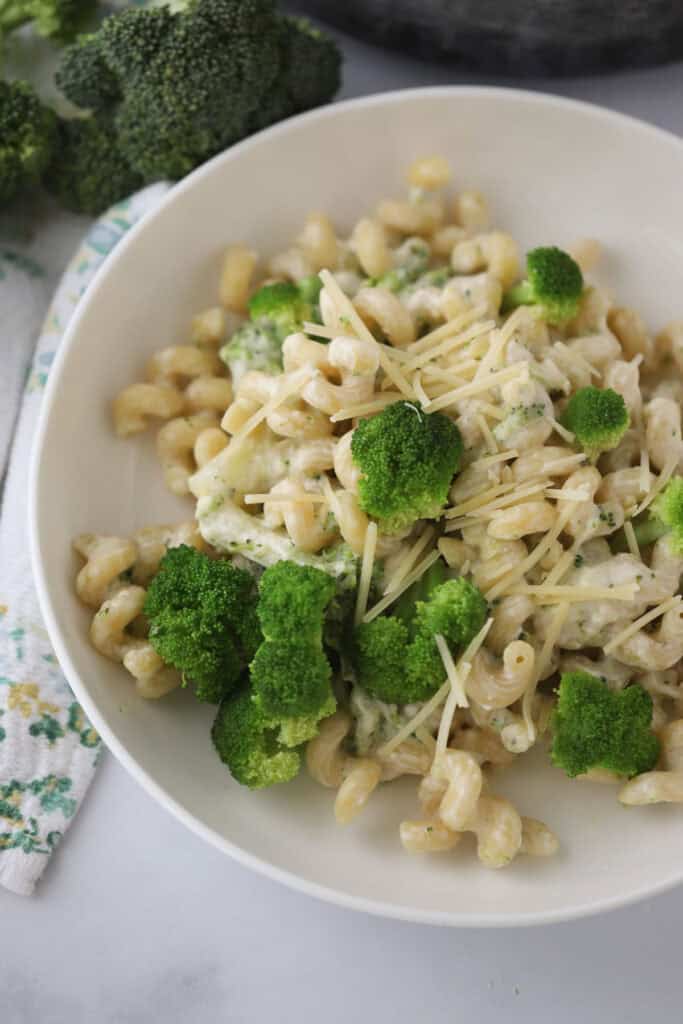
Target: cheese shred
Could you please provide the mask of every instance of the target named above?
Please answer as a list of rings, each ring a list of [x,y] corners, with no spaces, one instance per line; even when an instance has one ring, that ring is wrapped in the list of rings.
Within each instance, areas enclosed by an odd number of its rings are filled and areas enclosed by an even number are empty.
[[[363,619],[366,611],[369,592],[371,583],[376,551],[378,530],[376,523],[370,522],[366,530],[357,595],[354,619],[354,625],[359,625]]]
[[[680,595],[675,595],[649,611],[633,622],[604,646],[604,653],[610,654],[637,633],[645,626],[674,608],[681,607],[682,599]]]
[[[441,557],[438,549],[435,549],[418,564],[412,572],[405,576],[401,583],[390,593],[385,595],[377,604],[362,616],[362,621],[365,623],[372,621],[396,600],[406,590],[415,582]]]

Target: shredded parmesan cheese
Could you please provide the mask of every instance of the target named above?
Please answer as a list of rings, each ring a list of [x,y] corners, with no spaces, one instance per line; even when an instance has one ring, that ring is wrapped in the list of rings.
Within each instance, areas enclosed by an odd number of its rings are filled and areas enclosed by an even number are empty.
[[[591,496],[587,490],[578,488],[574,489],[568,488],[562,489],[552,488],[548,488],[546,492],[546,496],[556,500],[569,500],[579,502],[588,501]]]
[[[450,681],[446,681],[430,700],[426,702],[412,720],[404,725],[395,735],[376,751],[376,756],[380,759],[386,758],[418,729],[446,699],[451,687]]]
[[[482,491],[468,499],[458,504],[446,509],[444,514],[447,519],[453,518],[467,514],[482,506],[486,505],[490,500],[502,494],[506,494],[521,486],[518,482],[514,481],[495,485]]]
[[[678,464],[678,455],[673,455],[662,470],[654,485],[644,499],[636,509],[633,515],[638,515],[647,508],[658,495],[666,486]]]
[[[398,586],[414,564],[418,556],[433,538],[435,533],[434,526],[429,526],[424,530],[420,536],[403,556],[389,579],[384,589],[384,594],[389,594]]]
[[[604,653],[610,654],[637,633],[645,626],[657,618],[663,615],[674,608],[681,606],[682,599],[680,595],[675,595],[649,611],[633,622],[604,646]]]
[[[411,385],[420,403],[423,408],[429,403],[430,398],[425,391],[422,385],[421,375],[419,371],[412,376]]]
[[[561,534],[575,510],[575,503],[569,501],[559,514],[554,526],[544,536],[533,551],[515,567],[506,574],[486,592],[485,596],[490,600],[503,595],[515,581],[522,577],[541,560]]]
[[[235,447],[242,443],[246,437],[278,407],[295,394],[300,391],[305,382],[318,372],[310,366],[304,366],[299,370],[287,375],[285,379],[278,388],[274,396],[256,412],[233,434],[229,443],[229,447]]]
[[[470,707],[466,691],[466,682],[471,670],[472,659],[482,645],[493,623],[493,619],[489,618],[482,628],[472,640],[456,665],[453,661],[450,651],[444,637],[438,633],[434,637],[446,671],[450,689],[441,718],[438,731],[432,771],[437,770],[446,750],[454,716],[458,707]]]
[[[491,466],[498,463],[509,461],[518,457],[519,453],[516,449],[511,449],[475,459],[473,463],[480,467]]]
[[[646,446],[644,442],[641,446],[640,459],[640,490],[646,495],[649,489],[650,467],[649,454]]]
[[[544,418],[563,439],[570,444],[574,442],[575,436],[572,432],[567,429],[553,417],[547,414]]]
[[[365,416],[371,415],[381,411],[389,405],[397,401],[401,401],[403,397],[400,393],[394,392],[376,393],[374,400],[342,409],[335,413],[330,417],[330,421],[334,423]]]
[[[361,318],[350,300],[345,294],[330,271],[322,268],[319,275],[327,292],[335,307],[339,319],[342,323],[346,322],[355,333],[357,337],[376,344],[376,340]]]
[[[576,554],[579,549],[584,542],[585,536],[583,533],[576,537],[570,547],[563,554],[558,561],[545,578],[544,583],[550,585],[557,584],[566,573],[574,562]]]
[[[373,620],[390,605],[398,599],[398,597],[423,575],[440,557],[440,553],[436,548],[420,562],[402,581],[391,593],[387,594],[371,609],[363,615],[362,621],[366,623]]]
[[[532,716],[533,702],[539,681],[543,678],[550,665],[553,649],[558,639],[569,612],[570,606],[568,602],[564,601],[558,605],[553,614],[540,652],[536,661],[533,679],[522,697],[522,712],[527,732],[529,744],[533,744],[536,739],[536,727]]]
[[[490,403],[480,400],[478,404],[479,409],[488,417],[501,421],[505,418],[505,412],[500,408]]]
[[[476,379],[472,382],[454,389],[431,401],[425,409],[429,412],[438,411],[465,398],[471,398],[478,394],[488,391],[516,377],[528,376],[528,365],[524,363],[517,363],[504,369],[490,374],[483,380]]]
[[[486,442],[489,452],[493,454],[498,453],[498,448],[496,440],[484,415],[478,413],[476,420],[479,427]]]
[[[460,334],[447,338],[439,344],[416,356],[405,364],[407,370],[413,370],[418,369],[435,359],[465,345],[482,335],[491,331],[495,326],[495,321],[489,320],[474,324]]]
[[[468,326],[481,318],[486,312],[486,306],[482,304],[458,315],[453,319],[433,330],[408,346],[404,350],[412,354],[422,353],[432,346],[453,335],[463,330]]]
[[[387,376],[398,390],[409,400],[414,401],[416,397],[415,393],[400,369],[392,361],[380,347],[379,349],[379,359],[381,367]]]
[[[447,698],[452,687],[451,680],[447,679],[437,692],[422,707],[412,720],[407,723],[389,740],[375,752],[380,759],[388,757],[396,748],[413,734],[433,713]],[[473,639],[460,658],[459,663],[471,663],[474,656],[483,643],[493,620],[489,619],[480,632]]]
[[[553,346],[553,350],[562,354],[565,358],[565,363],[573,364],[593,377],[600,377],[601,373],[577,351],[570,350],[566,344],[558,340]]]
[[[262,504],[266,502],[279,503],[326,503],[327,499],[324,495],[316,493],[301,491],[291,494],[253,493],[245,495],[243,499],[245,505],[249,505]]]
[[[538,483],[529,485],[525,488],[520,488],[514,491],[514,493],[498,498],[478,508],[470,515],[478,517],[490,517],[495,512],[507,507],[513,505],[539,493],[545,491],[548,481],[542,481]]]
[[[365,537],[355,611],[354,618],[354,624],[359,625],[364,618],[372,578],[377,542],[378,529],[376,523],[370,522],[367,528]]]
[[[544,583],[539,585],[522,584],[511,587],[507,592],[512,595],[528,595],[537,599],[538,603],[556,603],[559,599],[563,602],[577,602],[605,600],[632,601],[639,589],[638,584],[634,583],[611,587],[607,586],[590,585],[549,585]]]
[[[626,540],[630,553],[639,560],[641,559],[641,554],[634,528],[631,521],[627,520],[623,527]]]

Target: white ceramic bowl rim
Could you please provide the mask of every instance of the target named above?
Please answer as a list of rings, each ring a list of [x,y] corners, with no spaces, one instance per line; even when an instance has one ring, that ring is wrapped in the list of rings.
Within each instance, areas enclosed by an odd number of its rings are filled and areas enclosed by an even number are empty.
[[[39,551],[38,480],[41,454],[51,409],[59,399],[58,386],[62,364],[86,310],[96,298],[103,281],[111,268],[126,257],[127,250],[137,237],[180,193],[193,188],[219,161],[232,161],[264,138],[287,132],[292,124],[334,118],[340,111],[399,103],[408,98],[433,98],[451,95],[507,100],[516,98],[529,103],[584,112],[611,123],[617,122],[682,149],[683,141],[671,133],[633,117],[585,102],[533,91],[483,86],[442,86],[387,92],[340,102],[305,113],[269,128],[219,154],[174,186],[155,208],[130,229],[103,263],[80,302],[65,332],[51,370],[33,446],[29,482],[29,536],[33,570],[41,611],[54,649],[64,674],[87,715],[107,746],[132,776],[159,802],[195,833],[245,866],[301,892],[344,907],[394,919],[426,924],[473,927],[510,927],[556,923],[618,908],[672,888],[683,879],[683,861],[679,876],[653,881],[622,896],[617,896],[561,909],[520,914],[502,913],[465,913],[421,910],[358,897],[302,878],[252,854],[213,831],[173,798],[140,765],[113,733],[84,687],[59,629]]]

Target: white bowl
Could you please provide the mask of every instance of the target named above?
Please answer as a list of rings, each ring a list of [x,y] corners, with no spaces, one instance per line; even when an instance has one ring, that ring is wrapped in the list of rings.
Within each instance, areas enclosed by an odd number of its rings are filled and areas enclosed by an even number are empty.
[[[195,831],[236,859],[301,890],[350,907],[414,921],[460,925],[516,925],[555,921],[618,906],[670,886],[683,878],[683,815],[668,807],[626,810],[618,805],[612,788],[567,781],[541,754],[501,777],[499,789],[515,798],[522,812],[548,821],[559,833],[563,852],[550,862],[521,857],[504,872],[481,869],[471,849],[433,857],[410,857],[401,850],[397,831],[400,818],[417,814],[414,779],[384,787],[357,822],[343,830],[333,823],[331,793],[302,776],[292,784],[253,794],[234,783],[212,750],[209,734],[212,711],[181,692],[155,703],[138,699],[124,670],[100,657],[88,643],[89,614],[74,597],[71,537],[84,530],[125,534],[141,525],[190,517],[192,508],[166,493],[151,442],[116,440],[108,406],[117,390],[140,375],[147,356],[161,346],[185,340],[190,315],[215,301],[220,252],[229,241],[247,240],[266,253],[276,251],[291,238],[310,209],[325,209],[345,228],[383,196],[402,189],[405,166],[417,155],[443,152],[452,162],[458,184],[480,187],[492,202],[496,220],[527,246],[595,236],[606,244],[605,278],[625,303],[638,307],[654,327],[683,312],[683,144],[674,137],[626,117],[575,102],[523,92],[481,88],[441,88],[395,93],[340,104],[293,119],[229,150],[187,178],[113,252],[81,302],[52,371],[35,451],[31,500],[33,563],[42,609],[58,658],[77,696],[109,748],[155,798]]]

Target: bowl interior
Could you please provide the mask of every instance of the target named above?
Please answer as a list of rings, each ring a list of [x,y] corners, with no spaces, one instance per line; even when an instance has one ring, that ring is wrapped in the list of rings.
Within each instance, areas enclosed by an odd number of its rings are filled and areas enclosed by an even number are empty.
[[[161,346],[184,341],[191,314],[215,303],[220,254],[227,243],[244,239],[266,254],[287,244],[310,209],[325,209],[344,230],[381,197],[403,189],[403,169],[415,156],[439,151],[451,159],[457,184],[479,188],[490,198],[497,222],[526,246],[596,236],[607,246],[602,279],[657,327],[682,311],[683,233],[683,144],[660,132],[617,115],[565,101],[502,90],[446,89],[396,94],[334,106],[272,129],[221,156],[186,180],[113,254],[82,303],[53,373],[35,456],[33,498],[34,563],[44,611],[56,650],[73,686],[106,742],[156,797],[207,838],[243,860],[293,884],[350,905],[417,920],[469,924],[512,924],[558,919],[616,904],[680,880],[683,817],[666,807],[627,811],[617,805],[612,788],[569,782],[538,754],[501,777],[498,789],[516,800],[523,813],[547,820],[561,836],[562,855],[549,862],[520,858],[507,872],[489,873],[479,867],[471,850],[431,858],[410,858],[400,849],[398,821],[418,815],[414,780],[385,786],[354,825],[339,830],[332,820],[332,794],[302,777],[288,786],[252,795],[233,782],[213,753],[208,733],[212,713],[181,692],[153,704],[136,697],[126,672],[98,656],[87,640],[89,615],[74,598],[71,538],[82,530],[123,534],[143,525],[192,517],[192,505],[171,497],[164,488],[151,439],[124,442],[113,437],[108,403],[121,386],[140,377],[147,356]]]

